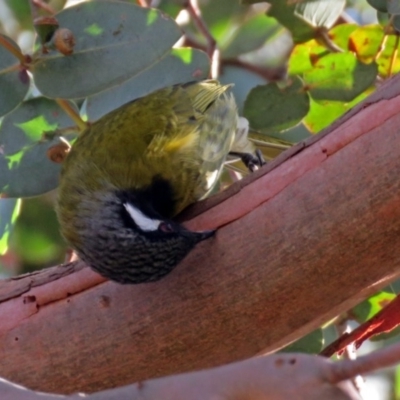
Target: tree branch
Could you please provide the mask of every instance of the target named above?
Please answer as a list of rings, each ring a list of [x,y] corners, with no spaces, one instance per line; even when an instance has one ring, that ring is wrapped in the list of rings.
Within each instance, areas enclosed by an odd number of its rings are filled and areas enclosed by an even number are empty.
[[[152,380],[138,382],[127,386],[89,395],[81,394],[69,396],[59,396],[29,391],[4,380],[0,380],[0,392],[3,400],[41,400],[62,398],[68,400],[77,400],[83,398],[90,400],[114,399],[123,400],[195,400],[200,398],[204,400],[251,400],[281,400],[293,398],[300,400],[322,399],[327,400],[360,400],[359,395],[349,380],[360,372],[364,373],[395,364],[400,361],[400,343],[391,346],[355,360],[342,360],[334,363],[327,359],[315,356],[302,354],[280,354],[255,358],[208,370],[171,376]]]

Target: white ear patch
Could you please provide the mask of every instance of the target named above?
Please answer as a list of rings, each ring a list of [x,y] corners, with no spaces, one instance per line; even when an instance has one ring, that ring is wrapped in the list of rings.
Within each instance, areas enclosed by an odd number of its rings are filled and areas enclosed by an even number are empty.
[[[153,231],[157,230],[161,221],[159,220],[152,219],[144,215],[140,210],[129,203],[124,203],[124,206],[127,211],[131,217],[132,219],[139,228],[144,231]]]

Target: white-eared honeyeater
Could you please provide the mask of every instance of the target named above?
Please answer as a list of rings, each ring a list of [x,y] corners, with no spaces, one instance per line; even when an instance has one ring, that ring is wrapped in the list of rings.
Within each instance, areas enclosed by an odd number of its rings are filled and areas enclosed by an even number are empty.
[[[80,258],[105,277],[121,283],[138,283],[158,280],[172,270],[198,242],[210,237],[214,232],[192,232],[170,219],[188,205],[204,197],[212,190],[218,179],[227,155],[232,148],[238,124],[237,108],[233,96],[229,92],[229,85],[224,86],[213,80],[177,85],[159,90],[122,106],[93,123],[79,136],[63,164],[57,203],[57,212],[63,236]]]

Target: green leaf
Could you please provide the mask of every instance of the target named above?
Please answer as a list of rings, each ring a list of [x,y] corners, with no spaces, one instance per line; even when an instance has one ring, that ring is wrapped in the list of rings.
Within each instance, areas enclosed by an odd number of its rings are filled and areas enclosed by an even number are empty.
[[[381,291],[359,304],[353,308],[351,313],[357,322],[363,323],[371,318],[395,298],[396,296],[395,294],[390,292],[385,291]]]
[[[360,27],[351,34],[349,40],[349,47],[351,51],[355,52],[359,60],[368,63],[375,60],[378,65],[379,76],[387,77],[400,71],[400,61],[399,57],[393,57],[400,48],[399,44],[396,39],[396,35],[388,35],[385,37],[384,29],[379,25],[369,25],[371,26]],[[400,16],[395,16],[396,21]]]
[[[313,70],[318,60],[332,53],[325,47],[316,40],[310,40],[310,41],[296,45],[292,51],[289,60],[288,72],[292,75],[301,74],[309,70]],[[335,27],[329,31],[329,37],[332,41],[335,44],[340,48],[347,50],[349,39],[351,35],[358,27],[358,25],[352,24],[343,24]]]
[[[317,100],[326,100],[351,101],[374,83],[378,72],[378,67],[376,63],[365,64],[359,61],[350,53],[335,53],[326,56],[317,61],[313,70],[306,71],[303,75],[305,84],[310,88],[310,92],[313,98]]]
[[[318,133],[320,131],[324,128],[328,126],[334,121],[355,105],[367,97],[371,93],[367,91],[356,97],[353,101],[349,102],[322,100],[318,101],[313,99],[311,95],[310,102],[310,110],[304,120],[304,123],[309,130],[314,133]]]
[[[329,0],[312,0],[310,1],[303,1],[296,4],[295,9],[295,15],[307,22],[310,25],[314,27],[323,27],[330,29],[337,20],[343,11],[346,4],[346,0],[337,0],[333,1]]]
[[[390,14],[395,15],[399,15],[400,13],[400,1],[398,0],[387,0],[387,12]]]
[[[223,58],[234,58],[240,55],[260,48],[266,41],[268,39],[274,36],[282,27],[277,23],[276,19],[267,17],[264,13],[251,18],[241,25],[235,32],[229,43],[227,45],[222,51]]]
[[[319,353],[322,349],[324,344],[323,332],[321,328],[320,328],[312,332],[311,333],[296,341],[292,343],[280,351],[283,352],[297,352],[313,354]]]
[[[216,6],[215,0],[210,0],[203,3],[201,7],[202,16],[211,34],[222,49],[224,46],[224,42],[228,39],[235,24],[239,23],[239,24],[243,23],[243,19],[244,15],[243,10],[243,6],[240,5],[238,0],[218,0],[218,5]],[[197,27],[194,32],[198,40],[204,41],[204,36],[198,33]]]
[[[348,45],[350,36],[355,30],[359,28],[360,27],[356,24],[341,24],[336,26],[329,30],[329,38],[340,48],[344,50],[348,50]]]
[[[387,12],[387,0],[367,0],[367,1],[372,7],[381,12]]]
[[[158,62],[169,53],[172,46],[181,36],[181,32],[175,21],[155,9],[143,8],[127,2],[97,0],[93,2],[85,2],[66,9],[55,16],[61,27],[70,29],[76,40],[73,54],[65,56],[53,50],[49,54],[40,56],[36,61],[32,70],[37,87],[46,97],[79,98],[94,94],[119,84],[137,75]]]
[[[310,70],[314,70],[316,61],[330,53],[325,47],[321,45],[315,40],[310,40],[306,42],[296,45],[293,49],[289,59],[288,72],[291,75],[298,75]]]
[[[25,102],[13,112],[4,117],[0,130],[0,147],[2,151],[0,155],[0,192],[3,196],[12,197],[23,197],[37,195],[48,191],[57,187],[60,165],[50,161],[46,154],[49,148],[61,143],[61,140],[57,134],[57,130],[68,127],[75,126],[73,122],[54,101],[43,98],[36,98]]]
[[[300,123],[309,110],[309,96],[305,91],[301,80],[297,77],[293,77],[289,85],[283,88],[281,88],[275,83],[255,87],[250,93],[245,102],[244,109],[244,116],[249,120],[251,128],[266,133],[285,130]]]
[[[102,92],[89,98],[87,102],[87,113],[90,121],[96,120],[105,114],[132,100],[146,95],[158,89],[180,83],[206,78],[210,67],[208,56],[203,52],[199,50],[188,48],[182,48],[178,49],[173,49],[169,55],[159,62],[123,84]]]
[[[21,199],[0,199],[0,255],[4,255],[8,248],[8,242],[9,236],[20,211]]]
[[[15,108],[22,102],[28,91],[30,86],[30,79],[25,69],[21,68],[19,59],[16,57],[4,47],[0,45],[0,116],[4,115],[11,111]],[[0,35],[2,39],[6,41],[13,47],[20,51],[16,43],[6,36]]]
[[[366,62],[370,62],[374,60],[379,50],[383,40],[384,34],[383,28],[379,25],[371,25],[367,26],[361,27],[353,31],[349,38],[349,46],[350,50],[356,53],[360,60]]]

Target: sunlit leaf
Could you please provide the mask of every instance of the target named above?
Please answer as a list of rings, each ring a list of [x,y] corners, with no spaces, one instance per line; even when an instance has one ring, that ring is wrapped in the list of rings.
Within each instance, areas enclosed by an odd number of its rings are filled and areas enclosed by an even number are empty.
[[[359,304],[353,308],[351,314],[355,318],[357,322],[362,323],[368,320],[393,300],[396,296],[395,294],[390,292],[385,291],[381,291]]]
[[[289,59],[288,74],[301,74],[309,70],[316,68],[316,63],[322,58],[332,53],[332,52],[316,40],[313,39],[304,43],[297,44],[292,51]],[[343,24],[335,27],[329,31],[329,39],[340,48],[344,50],[348,50],[348,44],[350,36],[358,27],[356,24]]]
[[[347,111],[353,107],[368,96],[371,93],[367,91],[359,95],[355,99],[350,102],[323,100],[318,101],[313,99],[311,95],[310,100],[310,110],[303,122],[311,132],[316,133],[320,131],[324,128],[328,126]]]
[[[376,63],[365,64],[359,61],[350,53],[336,53],[327,55],[316,62],[314,69],[307,71],[303,74],[304,82],[308,87],[313,98],[319,100],[351,101],[374,83],[378,72],[378,68]]]
[[[0,199],[0,255],[2,255],[7,251],[8,247],[8,242],[9,236],[11,232],[15,222],[19,214],[21,201],[20,199]]]

